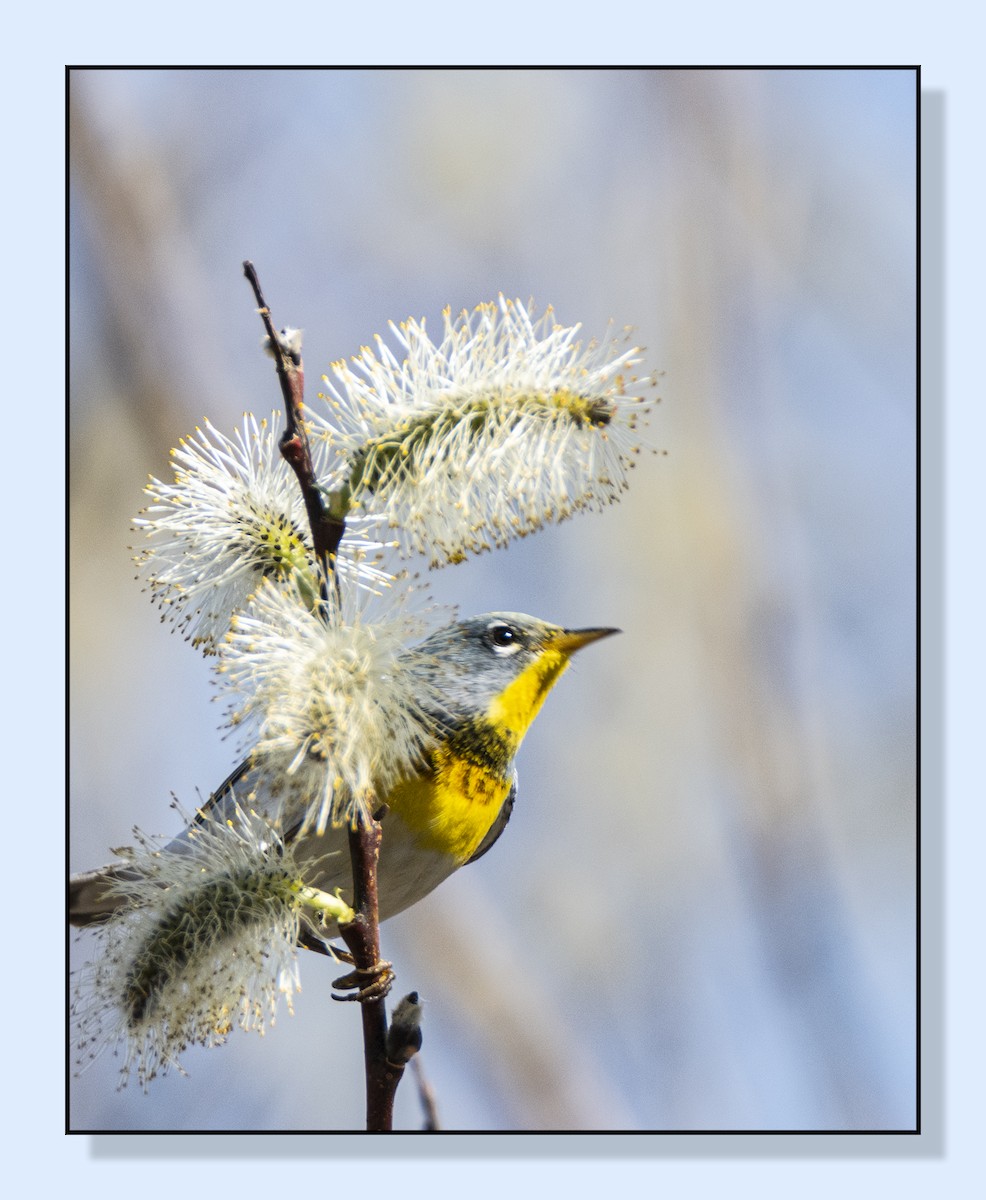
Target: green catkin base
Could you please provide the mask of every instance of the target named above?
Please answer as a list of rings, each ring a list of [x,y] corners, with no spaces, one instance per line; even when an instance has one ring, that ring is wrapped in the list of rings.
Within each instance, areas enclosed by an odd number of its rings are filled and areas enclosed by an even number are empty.
[[[456,426],[468,426],[470,434],[477,438],[500,405],[486,398],[480,397],[451,408],[425,414],[409,420],[386,436],[368,441],[352,459],[348,487],[354,495],[360,492],[374,493],[396,476],[413,466],[417,454],[430,443],[437,444]],[[522,419],[524,407],[539,404],[552,414],[565,413],[577,428],[588,426],[602,428],[611,423],[615,408],[607,401],[583,396],[567,389],[552,393],[515,400],[518,409],[516,420]]]
[[[192,958],[212,952],[224,941],[234,937],[249,926],[269,921],[272,907],[279,905],[290,907],[296,903],[293,893],[294,880],[287,874],[253,873],[240,877],[209,880],[192,892],[183,894],[181,902],[157,921],[135,956],[124,985],[122,1003],[129,1027],[135,1028],[143,1021],[169,984],[178,979]]]

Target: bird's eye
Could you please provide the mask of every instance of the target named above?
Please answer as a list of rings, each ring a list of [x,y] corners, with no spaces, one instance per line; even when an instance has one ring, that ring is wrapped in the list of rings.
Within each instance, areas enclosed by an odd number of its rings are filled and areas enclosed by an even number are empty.
[[[488,636],[494,650],[501,653],[505,652],[510,653],[520,648],[520,640],[517,630],[505,623],[494,623],[489,627]]]

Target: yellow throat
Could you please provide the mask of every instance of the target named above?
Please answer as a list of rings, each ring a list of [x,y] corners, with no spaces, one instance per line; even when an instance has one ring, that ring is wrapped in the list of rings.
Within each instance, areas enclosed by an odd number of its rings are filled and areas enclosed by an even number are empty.
[[[474,854],[498,815],[512,784],[514,756],[553,685],[566,669],[575,646],[569,639],[575,635],[559,634],[489,705],[485,713],[462,724],[431,753],[431,772],[395,785],[386,802],[414,834],[420,846],[449,855],[462,864]]]

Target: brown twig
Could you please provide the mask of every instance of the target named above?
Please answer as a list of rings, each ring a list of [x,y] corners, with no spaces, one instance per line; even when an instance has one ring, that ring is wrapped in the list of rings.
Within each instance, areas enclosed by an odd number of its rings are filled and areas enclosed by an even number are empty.
[[[353,995],[335,998],[359,1001],[363,1027],[368,1131],[391,1131],[394,1097],[407,1060],[391,1063],[387,1053],[387,1016],[384,1001],[394,976],[389,964],[380,961],[377,871],[381,834],[379,821],[359,814],[350,832],[355,920],[339,929],[353,957],[354,970],[333,986],[358,989]],[[275,362],[284,402],[286,423],[280,442],[281,454],[294,470],[304,498],[316,555],[322,567],[322,600],[328,600],[325,590],[330,573],[339,597],[339,581],[333,565],[345,528],[344,518],[333,517],[327,510],[314,471],[303,415],[304,370],[299,349],[286,334],[278,336],[253,263],[244,261],[243,271],[253,290]]]
[[[391,1062],[387,1053],[387,1018],[384,1000],[394,977],[389,964],[380,959],[377,890],[377,866],[382,833],[379,821],[359,815],[350,830],[349,841],[353,872],[355,920],[339,930],[353,956],[355,969],[350,975],[336,981],[335,986],[346,987],[364,985],[353,998],[360,1001],[363,1028],[366,1087],[366,1127],[368,1131],[391,1131],[393,1121],[393,1107],[396,1090],[404,1071],[404,1064]]]
[[[243,264],[244,273],[253,290],[268,338],[270,351],[274,359],[284,402],[286,425],[279,444],[282,455],[295,472],[302,492],[312,534],[314,550],[322,568],[323,582],[335,577],[337,595],[339,584],[334,572],[334,562],[345,528],[345,521],[329,514],[315,475],[308,438],[303,419],[304,370],[300,350],[294,351],[277,332],[263,294],[255,267],[248,259]]]

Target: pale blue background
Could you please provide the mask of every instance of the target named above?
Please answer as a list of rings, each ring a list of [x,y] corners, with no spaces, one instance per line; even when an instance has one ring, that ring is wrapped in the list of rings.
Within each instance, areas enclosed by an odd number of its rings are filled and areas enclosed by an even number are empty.
[[[867,1139],[855,1139],[847,1150],[844,1140],[823,1139],[811,1141],[808,1155],[827,1156],[873,1152],[878,1158],[867,1163],[851,1159],[822,1166],[795,1161],[762,1165],[725,1163],[671,1163],[658,1173],[638,1160],[641,1154],[669,1155],[675,1143],[666,1139],[650,1143],[637,1139],[628,1147],[637,1160],[600,1162],[499,1164],[472,1162],[464,1164],[470,1187],[481,1187],[484,1179],[501,1190],[508,1174],[538,1187],[538,1171],[549,1171],[552,1186],[564,1186],[573,1193],[597,1191],[603,1186],[631,1185],[630,1173],[644,1168],[654,1184],[703,1190],[703,1182],[719,1190],[726,1185],[733,1191],[747,1182],[761,1194],[787,1194],[794,1185],[805,1196],[838,1187],[855,1195],[855,1189],[871,1191],[874,1184],[894,1187],[900,1195],[945,1186],[952,1195],[966,1194],[963,1176],[952,1168],[962,1165],[966,1151],[971,1150],[966,1123],[970,1117],[978,1121],[978,1107],[972,1087],[978,1084],[978,1069],[981,1064],[981,1038],[962,1021],[974,1005],[978,1017],[980,988],[966,977],[963,987],[951,986],[947,993],[950,1004],[949,1048],[958,1052],[946,1077],[951,1098],[949,1139],[945,1143],[936,1129],[935,1114],[926,1111],[926,1121],[935,1135],[919,1142],[911,1139],[882,1140],[875,1145]],[[27,993],[38,1016],[35,1038],[20,1037],[15,1029],[10,1038],[16,1054],[10,1065],[10,1078],[19,1084],[17,1108],[27,1116],[23,1135],[18,1138],[30,1163],[31,1173],[86,1194],[102,1194],[112,1181],[105,1171],[118,1175],[111,1162],[99,1165],[106,1152],[113,1154],[113,1143],[99,1142],[91,1151],[86,1139],[59,1142],[60,1111],[53,1082],[58,1076],[61,1050],[58,1037],[51,1034],[60,1027],[61,997],[57,981],[39,980],[29,968],[23,975],[23,995]],[[971,230],[960,226],[961,207],[977,194],[975,180],[969,178],[960,151],[979,97],[969,92],[970,78],[962,75],[960,63],[950,66],[938,56],[935,36],[940,29],[959,50],[976,39],[955,38],[962,25],[948,20],[948,6],[936,6],[934,26],[908,28],[910,14],[895,7],[890,26],[881,19],[877,22],[878,39],[872,45],[902,61],[925,58],[925,86],[948,88],[947,120],[952,148],[948,195],[951,243],[969,251],[957,258],[949,286],[960,292],[976,244]],[[29,251],[30,274],[20,278],[18,322],[50,308],[50,269],[57,274],[58,253],[48,256],[52,227],[57,223],[57,178],[48,189],[38,186],[34,176],[29,187],[13,190],[14,201],[23,195],[29,200],[24,215],[14,226],[25,231],[24,244]],[[613,5],[607,8],[615,33],[612,56],[623,59],[630,45],[659,46],[665,57],[708,59],[712,57],[739,54],[743,42],[725,14],[719,22],[700,21],[700,42],[673,36],[663,14],[660,37],[649,41],[638,17],[632,25],[636,36],[628,43],[626,30],[631,26],[617,21]],[[977,851],[976,826],[980,814],[965,812],[949,828],[954,841],[949,846],[949,888],[962,896],[963,903],[949,906],[957,938],[971,932],[961,921],[974,901],[973,885],[982,875],[969,861]],[[954,434],[948,449],[952,493],[960,503],[950,504],[950,513],[961,522],[963,512],[978,511],[974,488],[980,474],[967,470],[967,454],[976,452],[977,440],[968,426],[956,424],[961,433]],[[50,126],[40,126],[54,140],[60,118],[57,105],[52,110],[51,79],[38,69],[31,82],[43,85],[39,94],[23,93],[20,103],[32,118],[16,131],[28,134],[19,150],[21,162],[37,153],[38,138],[33,118],[51,119]],[[376,1180],[379,1187],[391,1183],[413,1193],[418,1177],[432,1195],[455,1180],[465,1182],[456,1163],[426,1164],[424,1173],[410,1170],[404,1163],[381,1164]],[[52,749],[46,720],[36,720],[31,723],[32,737],[27,743],[18,735],[18,759],[30,758],[30,769],[22,781],[15,778],[15,795],[36,798],[39,775],[43,778]],[[50,681],[39,677],[36,643],[31,643],[30,654],[21,667],[15,659],[11,675],[22,691],[26,710],[51,712]],[[750,1152],[755,1155],[797,1150],[797,1140],[786,1139],[778,1143],[746,1139],[718,1140],[710,1147],[694,1140],[683,1143],[686,1155]],[[811,23],[811,53],[834,58],[844,56],[843,32],[846,27],[829,7],[825,23]],[[136,1174],[143,1195],[172,1194],[178,1181],[173,1173],[145,1163],[121,1163],[132,1185]],[[221,1158],[213,1163],[192,1163],[193,1174],[181,1171],[182,1185],[205,1189],[207,1177],[218,1170],[226,1187],[239,1175],[233,1162]],[[962,655],[948,681],[961,689],[964,666],[981,660],[981,639],[971,627],[961,629]],[[311,1179],[336,1187],[344,1186],[365,1169],[354,1161],[351,1171],[338,1163],[327,1173],[324,1162],[317,1162]],[[258,1189],[269,1179],[274,1186],[284,1186],[279,1165],[250,1163],[244,1176]],[[949,591],[951,616],[956,628],[963,615],[961,597],[975,599],[977,578]],[[950,308],[951,328],[959,330],[980,311],[970,296],[967,304],[954,300]],[[557,28],[551,28],[552,40],[538,44],[528,5],[526,31],[536,49],[565,54]],[[953,729],[961,734],[964,713],[974,718],[979,712],[972,694],[967,704],[952,704]],[[62,58],[98,58],[106,41],[84,53],[78,52],[86,43],[68,41]],[[32,860],[27,878],[16,894],[21,898],[38,895],[38,864]],[[968,963],[979,960],[971,945],[965,955],[953,951],[948,963],[955,972],[968,974]],[[579,1148],[602,1152],[602,1143],[570,1139],[556,1144],[560,1153],[571,1155]],[[927,1155],[925,1170],[917,1164],[886,1162],[881,1156],[895,1153]],[[375,37],[397,34],[392,45],[408,46],[404,32],[395,25],[375,28]],[[496,45],[496,36],[512,32],[505,16],[500,27],[485,30],[484,45]],[[181,1144],[172,1139],[155,1143],[151,1153],[174,1156]],[[21,501],[37,494],[37,476],[32,470],[20,490]],[[778,46],[778,57],[802,57],[806,51],[794,40],[790,46]],[[777,29],[767,20],[749,54],[761,58],[766,30]],[[92,1151],[96,1156],[96,1172],[79,1174],[82,1158]],[[315,1149],[311,1142],[290,1142],[288,1152],[293,1156]],[[851,24],[855,35],[862,36],[861,23],[866,15],[853,6]],[[599,21],[592,21],[593,56],[601,55]],[[45,636],[60,623],[57,613],[41,609],[41,619],[50,621]],[[949,373],[950,383],[963,383],[960,357]],[[736,15],[743,30],[751,29],[749,5]],[[940,779],[932,778],[925,800],[934,804]],[[957,752],[950,778],[961,777],[965,764]],[[481,1143],[487,1153],[505,1151],[507,1142]],[[30,602],[33,609],[44,602],[46,592],[34,588]],[[270,1141],[252,1144],[262,1155],[274,1150]],[[247,1144],[239,1140],[230,1147],[230,1153],[243,1154]],[[940,949],[925,947],[935,964],[940,963]],[[528,1140],[522,1145],[550,1151],[547,1144]],[[932,768],[939,766],[933,738],[930,756]],[[336,26],[334,41],[347,43],[343,30]],[[32,223],[41,215],[41,230],[32,238]],[[194,1143],[199,1152],[215,1144],[212,1140]],[[42,962],[54,957],[43,940]],[[38,281],[45,289],[43,302],[35,298]],[[39,1046],[51,1046],[51,1053],[38,1058]],[[937,1062],[925,1063],[932,1076],[937,1076]],[[198,18],[195,26],[198,37],[207,37]],[[59,1179],[59,1169],[63,1163],[71,1175]],[[40,940],[32,927],[31,942],[37,947]],[[139,1145],[131,1140],[123,1144],[133,1152]],[[166,46],[160,30],[154,45]],[[25,394],[14,385],[10,394],[16,397]],[[453,1146],[463,1150],[468,1142],[458,1140]],[[46,685],[43,694],[34,685],[36,680]],[[15,481],[22,464],[13,463]],[[58,504],[51,516],[58,526]],[[724,1167],[730,1174],[720,1180],[719,1173]],[[348,44],[367,44],[355,41],[355,29]],[[895,30],[901,30],[899,43],[892,36]],[[20,39],[19,45],[26,47],[32,39]],[[614,514],[611,520],[620,521],[624,514]],[[91,30],[91,9],[85,18]],[[24,95],[31,95],[31,103],[24,105]],[[785,5],[785,28],[790,15]],[[932,469],[930,482],[934,487],[935,473]],[[631,319],[631,314],[619,314],[622,319]],[[932,429],[935,446],[941,445]],[[297,1172],[292,1172],[292,1182],[297,1182]],[[954,554],[950,562],[959,565]],[[968,411],[959,415],[964,422]],[[968,232],[970,241],[961,240]],[[932,1049],[940,1048],[936,1039]]]
[[[520,798],[507,835],[493,853],[383,930],[401,984],[425,995],[426,1065],[446,1129],[906,1129],[914,1126],[914,403],[915,81],[913,72],[158,72],[73,74],[72,338],[72,867],[95,866],[132,828],[177,833],[167,802],[172,789],[186,805],[229,773],[238,750],[212,732],[222,715],[205,663],[159,622],[133,581],[126,532],[147,472],[167,473],[167,450],[204,414],[229,429],[244,408],[278,403],[239,262],[255,260],[277,320],[304,325],[310,395],[326,365],[409,313],[429,317],[505,293],[554,303],[558,318],[602,335],[609,319],[634,325],[665,398],[646,435],[667,457],[643,456],[625,502],[429,578],[436,595],[467,612],[525,610],[569,626],[616,624],[623,636],[582,656],[546,707],[520,757]],[[148,1096],[114,1090],[116,1065],[108,1056],[72,1085],[73,1129],[359,1128],[362,1063],[353,1013],[327,1004],[328,964],[306,957],[297,1012],[262,1040],[237,1036],[220,1052],[188,1054],[189,1077],[158,1080]],[[412,1088],[400,1090],[398,1125],[418,1123]]]

